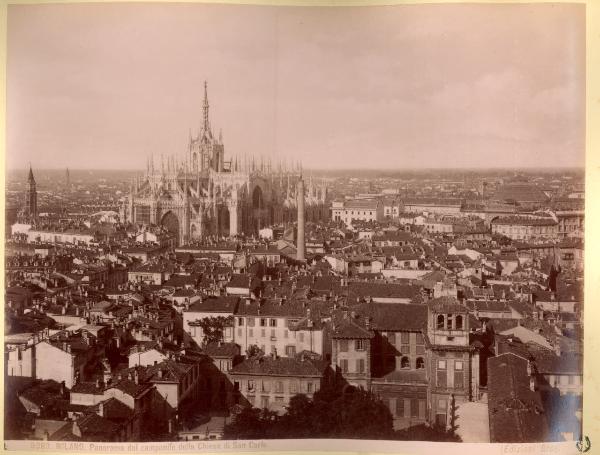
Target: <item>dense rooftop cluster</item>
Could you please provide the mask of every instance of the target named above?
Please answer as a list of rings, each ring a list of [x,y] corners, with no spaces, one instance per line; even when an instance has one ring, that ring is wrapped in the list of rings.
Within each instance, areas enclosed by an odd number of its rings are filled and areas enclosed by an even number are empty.
[[[163,226],[122,224],[110,219],[60,217],[15,233],[6,243],[5,350],[8,385],[6,403],[12,421],[6,426],[7,439],[41,439],[67,441],[136,441],[219,438],[224,434],[224,415],[232,423],[249,408],[263,408],[288,419],[287,409],[298,395],[317,401],[330,392],[348,398],[362,389],[389,417],[390,431],[403,432],[426,428],[470,440],[460,424],[473,402],[487,410],[479,436],[489,442],[525,442],[556,441],[579,437],[582,384],[583,243],[577,209],[558,213],[551,204],[569,194],[536,183],[492,182],[476,197],[468,184],[431,179],[421,181],[403,194],[371,191],[366,197],[333,201],[331,222],[305,224],[306,260],[298,260],[295,226],[271,226],[261,238],[241,234],[228,238],[213,235],[179,245],[176,236]],[[36,229],[67,233],[75,224],[93,233],[90,239],[38,238],[29,234]],[[341,180],[334,190],[349,192],[361,182]],[[552,227],[553,231],[527,231],[530,225]],[[514,228],[500,233],[494,226]]]

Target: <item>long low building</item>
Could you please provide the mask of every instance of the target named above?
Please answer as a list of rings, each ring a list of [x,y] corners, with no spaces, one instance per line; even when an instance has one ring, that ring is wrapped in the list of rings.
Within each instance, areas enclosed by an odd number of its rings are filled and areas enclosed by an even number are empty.
[[[503,235],[514,240],[527,240],[535,238],[540,239],[552,239],[557,238],[558,232],[558,223],[554,218],[550,217],[509,216],[494,218],[491,222],[492,233]]]
[[[64,230],[56,230],[34,229],[31,225],[23,224],[16,224],[11,227],[12,234],[21,234],[27,237],[27,243],[49,243],[51,244],[60,243],[83,244],[88,245],[94,241],[95,237],[91,231],[85,230],[68,229]]]

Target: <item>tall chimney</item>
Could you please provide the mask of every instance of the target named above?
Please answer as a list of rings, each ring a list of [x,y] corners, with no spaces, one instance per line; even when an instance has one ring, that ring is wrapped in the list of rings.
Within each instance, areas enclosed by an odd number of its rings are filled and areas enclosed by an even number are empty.
[[[304,183],[301,176],[297,186],[297,212],[298,210],[297,219],[297,258],[300,262],[305,260],[305,211],[304,188]]]

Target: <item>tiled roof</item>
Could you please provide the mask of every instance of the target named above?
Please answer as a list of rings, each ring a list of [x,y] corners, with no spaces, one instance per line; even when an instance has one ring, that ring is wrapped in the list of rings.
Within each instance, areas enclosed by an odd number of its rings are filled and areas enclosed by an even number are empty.
[[[370,297],[377,298],[407,298],[411,299],[420,294],[420,287],[416,286],[390,283],[355,282],[350,282],[348,285],[348,298],[351,300],[358,298]]]
[[[117,399],[113,398],[110,398],[102,402],[103,406],[103,417],[108,419],[114,421],[128,420],[133,417],[134,411],[126,405]],[[94,407],[97,412],[100,406],[99,404]]]
[[[116,382],[110,384],[106,389],[114,388],[119,390],[133,397],[137,397],[143,393],[152,386],[145,383],[141,383],[136,384],[134,380],[126,379],[125,378],[120,380],[117,379]]]
[[[189,310],[184,310],[187,312],[214,312],[233,313],[237,310],[239,299],[237,296],[208,296],[190,306]]]
[[[361,322],[364,324],[364,317],[362,320],[358,318],[352,318],[352,316],[346,316],[340,317],[338,316],[333,327],[332,338],[337,339],[370,339],[374,337],[374,333],[363,326]]]
[[[233,367],[229,374],[245,374],[262,376],[321,377],[327,367],[327,363],[321,360],[315,360],[309,359],[303,360],[295,358],[285,357],[277,357],[275,358],[266,356],[259,358],[253,358],[247,359]]]
[[[429,301],[427,303],[434,312],[443,313],[468,313],[467,307],[461,304],[457,299],[453,297],[444,296],[442,297],[436,298]]]
[[[114,439],[119,428],[119,426],[109,420],[94,413],[88,413],[76,420],[76,424],[80,429],[83,439],[87,439],[95,441],[110,440]]]
[[[558,224],[553,218],[532,218],[525,216],[509,216],[507,217],[500,217],[492,220],[492,224],[497,225],[511,225],[534,226],[550,226]]]
[[[537,371],[541,374],[582,374],[583,366],[583,356],[572,353],[564,354],[559,356],[553,351],[528,343],[529,349],[534,359]]]
[[[202,349],[201,353],[209,356],[215,358],[223,357],[232,358],[240,354],[240,348],[237,344],[233,343],[211,343]]]
[[[420,331],[425,329],[427,324],[427,305],[423,304],[406,304],[380,303],[372,302],[349,307],[355,313],[360,324],[364,326],[366,317],[370,318],[370,328],[374,330],[383,331]]]
[[[535,185],[525,184],[505,184],[498,189],[493,196],[492,199],[498,201],[502,201],[509,200],[527,202],[544,202],[548,201],[548,197],[537,187]]]
[[[490,432],[491,442],[504,443],[525,443],[546,441],[548,434],[548,424],[539,393],[530,390],[530,380],[527,370],[528,361],[513,354],[504,354],[488,359],[488,397]]]

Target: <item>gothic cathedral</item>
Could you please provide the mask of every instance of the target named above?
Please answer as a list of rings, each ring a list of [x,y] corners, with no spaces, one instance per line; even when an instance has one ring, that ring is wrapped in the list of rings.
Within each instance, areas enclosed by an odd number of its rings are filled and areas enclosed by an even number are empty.
[[[210,124],[207,86],[205,81],[202,124],[196,136],[190,135],[188,149],[184,156],[162,157],[158,167],[152,158],[148,160],[145,175],[135,179],[121,209],[121,220],[143,225],[162,225],[177,236],[179,245],[210,235],[219,236],[251,235],[270,225],[290,223],[296,221],[297,183],[301,176],[301,165],[288,166],[280,164],[273,166],[271,160],[244,159],[242,163],[238,158],[226,160],[222,134],[215,138]],[[311,178],[305,187],[306,221],[318,221],[328,218],[327,193],[325,185],[314,183]]]

